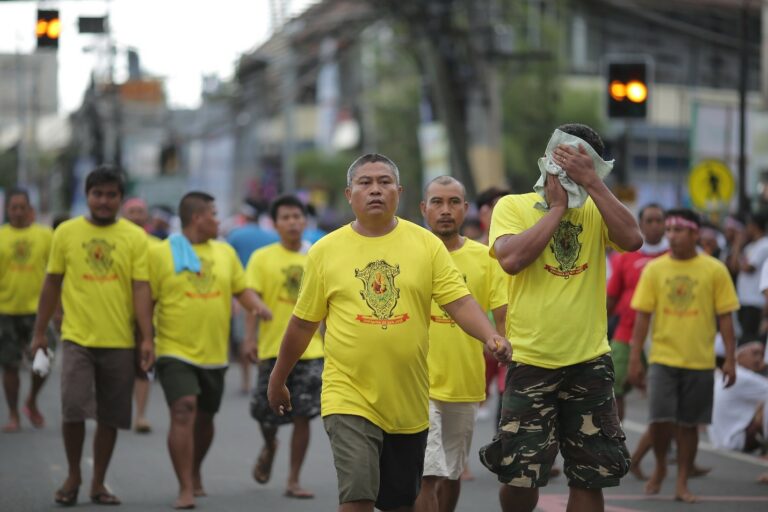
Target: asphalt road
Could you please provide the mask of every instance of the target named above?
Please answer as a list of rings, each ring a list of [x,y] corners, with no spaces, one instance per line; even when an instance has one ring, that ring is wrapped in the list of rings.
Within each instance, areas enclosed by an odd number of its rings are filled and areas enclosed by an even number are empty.
[[[298,500],[284,497],[290,427],[284,427],[279,434],[280,444],[271,482],[261,486],[251,479],[251,468],[261,446],[258,428],[248,413],[248,398],[238,392],[238,367],[228,372],[226,397],[216,423],[216,438],[203,469],[204,483],[209,496],[198,500],[198,509],[214,511],[274,511],[309,512],[337,510],[336,479],[328,442],[319,419],[313,422],[312,442],[303,473],[303,485],[317,493],[314,500]],[[66,467],[59,423],[58,366],[40,398],[47,425],[38,431],[25,422],[21,433],[0,435],[0,512],[57,510],[52,494],[65,477]],[[711,474],[693,481],[690,488],[703,499],[699,504],[688,505],[672,501],[674,466],[660,496],[648,497],[643,494],[643,484],[629,475],[620,486],[606,491],[606,510],[610,512],[694,510],[698,512],[721,511],[768,511],[768,486],[755,483],[757,475],[768,470],[768,466],[754,458],[738,454],[715,452],[702,443],[697,463],[714,468]],[[152,388],[149,417],[155,430],[147,435],[121,431],[108,476],[108,485],[124,502],[116,511],[129,512],[169,511],[176,492],[176,483],[165,443],[169,416],[158,384]],[[493,420],[480,420],[476,428],[471,467],[476,479],[464,483],[458,511],[473,512],[498,510],[498,485],[493,475],[480,466],[475,449],[492,438]],[[539,505],[540,512],[565,512],[568,489],[564,478],[560,476],[543,489]],[[626,428],[631,449],[644,427],[646,402],[636,394],[629,401]],[[94,425],[89,423],[83,470],[85,482],[77,508],[101,509],[87,501],[87,485],[92,466],[90,445]],[[3,405],[0,422],[7,421],[7,411]],[[652,469],[650,457],[643,465],[647,473]],[[28,375],[24,375],[23,394],[28,386]]]

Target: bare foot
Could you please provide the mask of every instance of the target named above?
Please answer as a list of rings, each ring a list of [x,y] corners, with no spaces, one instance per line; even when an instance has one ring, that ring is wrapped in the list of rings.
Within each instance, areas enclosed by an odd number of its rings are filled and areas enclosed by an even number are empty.
[[[295,484],[289,484],[284,494],[287,497],[302,499],[311,499],[315,497],[314,493],[308,490],[304,489],[297,483]]]
[[[705,476],[711,472],[712,468],[708,467],[701,467],[694,465],[691,470],[691,477],[700,477]]]
[[[18,417],[11,417],[11,419],[2,427],[1,431],[4,433],[15,433],[21,430],[20,426],[20,422]]]
[[[678,487],[675,494],[675,500],[686,503],[695,503],[698,501],[697,497],[690,492],[686,487],[681,487],[683,488]]]
[[[195,503],[194,494],[189,491],[181,491],[178,497],[174,503],[173,508],[178,510],[191,509],[195,509]]]
[[[758,477],[757,482],[760,483],[764,484],[768,484],[768,473],[763,473]]]
[[[36,428],[42,428],[45,424],[44,418],[36,406],[37,405],[31,405],[28,400],[22,410],[25,415],[33,426]]]
[[[265,443],[257,460],[254,466],[252,474],[254,479],[259,483],[264,484],[268,482],[271,476],[271,472],[275,454],[277,449],[277,442],[275,442],[270,445],[270,444]]]
[[[205,497],[208,495],[205,491],[202,483],[202,479],[200,475],[193,475],[193,495],[196,497]]]
[[[666,475],[666,468],[662,466],[656,467],[656,469],[650,479],[646,482],[645,487],[645,493],[649,495],[654,495],[659,493],[664,479]]]
[[[641,481],[645,481],[649,478],[644,474],[640,465],[633,462],[630,466],[629,471],[635,478]]]

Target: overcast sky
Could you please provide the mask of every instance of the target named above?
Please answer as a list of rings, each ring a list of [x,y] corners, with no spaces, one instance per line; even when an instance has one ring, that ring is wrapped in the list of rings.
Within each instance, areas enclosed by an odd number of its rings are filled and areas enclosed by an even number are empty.
[[[150,74],[164,77],[171,105],[177,107],[195,107],[199,102],[202,75],[214,73],[224,78],[231,76],[238,57],[264,41],[270,34],[270,0],[114,0],[108,1],[69,0],[56,2],[40,2],[40,8],[59,8],[62,24],[62,34],[58,51],[60,111],[69,112],[78,108],[92,69],[106,69],[107,60],[103,51],[87,51],[88,47],[98,46],[104,37],[77,34],[77,20],[79,16],[102,16],[111,10],[111,25],[118,48],[134,47],[139,51],[142,67]],[[38,3],[31,1],[0,2],[0,53],[29,53],[35,50],[34,28]],[[117,78],[124,77],[127,70],[125,54],[122,50],[116,58]],[[290,11],[295,14],[316,0],[290,0]]]

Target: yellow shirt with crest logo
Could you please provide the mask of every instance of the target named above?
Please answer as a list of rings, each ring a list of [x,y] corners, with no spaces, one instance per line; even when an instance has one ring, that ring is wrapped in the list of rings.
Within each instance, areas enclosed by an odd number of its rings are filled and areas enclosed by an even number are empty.
[[[466,296],[469,292],[443,243],[426,229],[399,218],[398,223],[390,233],[379,237],[364,237],[347,225],[322,238],[310,250],[300,293],[294,312],[298,318],[314,322],[326,320],[325,359],[321,405],[322,415],[345,414],[364,417],[388,433],[405,434],[421,432],[429,427],[428,414],[429,376],[427,367],[428,337],[431,301],[444,305]]]
[[[155,304],[155,351],[157,357],[172,357],[200,367],[211,368],[220,368],[228,366],[228,353],[232,296],[245,290],[245,278],[242,266],[234,250],[227,243],[211,240],[205,243],[191,245],[201,262],[201,271],[196,273],[186,270],[176,273],[169,241],[165,241],[150,248],[149,255],[150,283]]]
[[[589,197],[582,207],[567,210],[550,242],[538,257],[517,275],[509,276],[506,333],[512,347],[514,361],[539,367],[553,369],[580,363],[594,359],[610,351],[607,335],[606,290],[606,246],[610,244],[607,227],[593,200]],[[517,235],[536,225],[546,212],[533,207],[542,199],[537,193],[521,194],[502,197],[494,208],[489,236],[490,254],[495,257],[493,246],[496,240],[505,235]]]
[[[63,274],[62,305],[65,312],[62,328],[62,338],[87,347],[100,348],[134,348],[134,317],[132,281],[148,281],[147,254],[147,237],[143,230],[123,218],[107,226],[98,226],[91,223],[82,216],[60,224],[54,233],[50,257],[47,271],[51,274]]]
[[[15,228],[10,225],[0,226],[0,314],[7,315],[28,315],[36,313],[40,293],[44,279],[52,241],[52,229],[38,224],[33,224],[25,228]]]
[[[652,261],[644,268],[632,299],[631,307],[635,310],[653,314],[652,339],[649,356],[649,362],[680,368],[699,370],[713,369],[715,365],[714,341],[716,332],[716,316],[739,310],[739,303],[734,286],[727,269],[722,262],[705,254],[700,254],[691,259],[677,260],[667,254]]]
[[[279,352],[280,345],[297,300],[307,257],[306,253],[288,250],[279,242],[257,250],[251,255],[246,270],[246,286],[259,293],[272,313],[272,320],[259,320],[258,353],[260,359],[276,358]],[[301,360],[323,358],[323,348],[321,334],[316,331]]]
[[[430,381],[430,398],[450,402],[477,402],[485,400],[485,363],[482,344],[464,332],[438,304],[432,301],[431,318],[429,333],[430,344],[428,358]],[[462,247],[449,253],[452,259],[461,274],[471,294],[485,311],[493,310],[506,304],[506,276],[497,262],[489,256],[487,246],[466,238]]]

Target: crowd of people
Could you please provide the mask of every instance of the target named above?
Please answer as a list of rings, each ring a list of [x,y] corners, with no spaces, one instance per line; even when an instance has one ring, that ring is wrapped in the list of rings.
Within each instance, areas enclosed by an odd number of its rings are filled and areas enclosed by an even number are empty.
[[[278,448],[277,429],[292,425],[286,498],[313,499],[314,493],[300,482],[313,419],[321,415],[336,469],[340,511],[407,510],[426,512],[455,510],[469,463],[475,421],[494,381],[500,386],[496,436],[479,449],[479,460],[500,482],[499,504],[503,511],[534,511],[542,487],[561,470],[553,466],[559,452],[569,487],[569,511],[603,511],[603,488],[617,486],[628,471],[645,480],[641,459],[651,451],[657,463],[644,488],[649,495],[661,492],[672,440],[677,450],[676,500],[696,502],[687,479],[709,471],[694,464],[701,430],[706,424],[711,442],[722,449],[765,453],[768,421],[765,337],[768,326],[768,241],[765,216],[729,217],[721,230],[689,210],[646,205],[635,218],[602,181],[612,168],[599,134],[583,124],[565,124],[555,130],[539,163],[540,177],[532,193],[514,194],[496,187],[477,196],[477,218],[467,223],[470,206],[463,183],[445,175],[426,184],[420,203],[424,227],[396,216],[402,190],[397,164],[379,153],[360,156],[348,169],[345,193],[355,220],[329,233],[313,228],[308,206],[294,195],[279,196],[270,205],[248,202],[222,242],[215,197],[200,191],[186,192],[177,208],[180,230],[173,234],[168,210],[153,216],[142,198],[126,198],[122,173],[110,167],[96,168],[85,180],[88,214],[59,222],[55,230],[37,224],[28,192],[13,188],[6,197],[7,224],[0,228],[0,359],[9,418],[2,432],[18,432],[23,414],[35,428],[46,422],[36,403],[46,372],[32,372],[30,392],[19,409],[20,369],[23,358],[61,353],[61,421],[68,472],[53,498],[68,507],[78,502],[86,419],[96,419],[93,472],[87,496],[96,504],[115,505],[121,502],[106,486],[106,475],[119,429],[153,430],[145,412],[153,376],[158,378],[169,412],[168,451],[178,482],[175,509],[192,509],[205,493],[202,465],[212,443],[229,360],[236,359],[243,371],[242,391],[251,392],[250,413],[264,438],[251,473],[257,483],[269,482]],[[649,426],[631,456],[621,424],[630,388],[648,389]],[[250,368],[258,367],[253,390]]]

